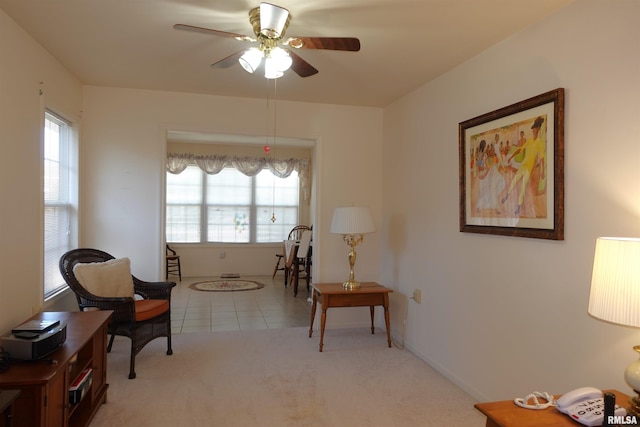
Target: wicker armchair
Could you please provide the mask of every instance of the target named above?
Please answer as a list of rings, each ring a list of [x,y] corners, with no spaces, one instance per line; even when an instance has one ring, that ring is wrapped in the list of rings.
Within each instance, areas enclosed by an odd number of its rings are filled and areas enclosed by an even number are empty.
[[[94,295],[81,285],[74,273],[74,265],[81,263],[99,263],[115,259],[111,254],[95,249],[82,248],[69,251],[62,256],[59,262],[59,269],[64,279],[75,294],[80,310],[95,309],[114,310],[108,326],[108,332],[111,336],[106,350],[110,353],[115,335],[128,337],[131,341],[130,366],[129,379],[135,379],[135,357],[147,343],[158,337],[167,337],[167,355],[172,355],[171,336],[170,305],[171,291],[176,284],[172,282],[145,282],[132,275],[135,293],[144,299],[138,300],[128,297],[102,297]],[[167,303],[160,303],[156,300],[163,300]]]

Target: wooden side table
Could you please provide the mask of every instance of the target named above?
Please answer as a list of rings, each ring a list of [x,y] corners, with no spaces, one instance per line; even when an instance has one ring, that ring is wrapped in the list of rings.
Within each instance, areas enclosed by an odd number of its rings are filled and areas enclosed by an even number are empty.
[[[473,406],[487,416],[486,427],[575,427],[581,425],[571,419],[566,415],[561,413],[554,407],[550,407],[540,410],[534,410],[519,407],[511,400],[497,402],[479,403]],[[628,408],[629,396],[617,390],[604,390],[604,392],[611,392],[615,394],[616,398],[616,404]]]
[[[375,330],[374,321],[374,306],[379,305],[384,306],[384,312],[387,334],[388,347],[391,347],[389,308],[389,293],[393,291],[377,283],[371,282],[361,283],[360,289],[348,290],[344,288],[342,283],[326,283],[312,284],[313,295],[309,335],[312,338],[313,327],[317,303],[319,298],[322,306],[321,327],[321,334],[319,348],[320,353],[323,349],[323,341],[326,322],[326,315],[328,307],[352,307],[369,306],[371,318],[371,333],[373,334]]]

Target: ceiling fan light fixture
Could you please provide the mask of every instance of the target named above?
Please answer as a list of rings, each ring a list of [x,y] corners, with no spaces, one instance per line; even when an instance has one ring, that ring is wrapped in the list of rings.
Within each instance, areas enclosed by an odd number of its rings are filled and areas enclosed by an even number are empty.
[[[292,59],[289,54],[286,50],[278,47],[276,47],[270,51],[270,57],[273,62],[273,66],[279,71],[283,72],[287,70],[291,67],[292,63]]]
[[[265,73],[265,79],[276,79],[281,77],[284,75],[284,71],[278,69],[276,61],[271,57],[266,57],[264,65]]]
[[[249,19],[255,38],[230,32],[184,24],[174,24],[174,29],[198,32],[231,38],[243,42],[259,42],[258,53],[255,49],[238,51],[212,64],[211,67],[226,68],[238,61],[248,73],[255,73],[257,69],[265,68],[265,78],[280,78],[290,67],[299,77],[307,77],[317,74],[318,70],[291,50],[301,48],[356,52],[360,50],[360,41],[354,37],[290,37],[283,39],[292,18],[288,10],[270,3],[261,2],[260,5],[249,10]],[[262,61],[272,57],[272,51],[274,51],[273,57],[269,62],[274,64],[267,67]],[[279,46],[285,47],[285,53],[278,52]]]
[[[261,51],[257,48],[251,48],[246,50],[242,56],[238,60],[241,65],[247,72],[252,73],[259,67],[262,61],[263,55]]]
[[[278,38],[283,35],[290,21],[290,14],[288,10],[275,5],[264,2],[260,4],[259,14],[260,24],[260,33],[269,38]]]

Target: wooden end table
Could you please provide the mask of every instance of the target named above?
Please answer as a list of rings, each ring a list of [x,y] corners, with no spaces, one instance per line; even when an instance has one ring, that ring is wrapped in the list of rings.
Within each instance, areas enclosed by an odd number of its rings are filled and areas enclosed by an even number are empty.
[[[540,410],[535,410],[523,408],[516,405],[513,400],[482,403],[475,404],[474,407],[487,416],[486,427],[576,427],[581,425],[564,414],[560,412],[554,407],[550,407]],[[615,394],[616,398],[616,404],[628,408],[629,396],[616,390],[605,390],[602,392],[611,392]],[[554,397],[557,399],[560,395]]]
[[[384,312],[387,334],[387,338],[388,346],[391,347],[389,308],[389,293],[393,291],[377,283],[371,282],[361,283],[360,289],[348,290],[344,288],[342,283],[320,283],[311,285],[313,294],[309,336],[312,337],[314,320],[316,312],[317,303],[319,299],[322,306],[321,325],[321,334],[319,346],[319,351],[322,352],[323,348],[323,341],[326,322],[326,315],[328,307],[354,307],[369,306],[371,318],[371,332],[373,335],[375,331],[374,320],[374,306],[379,305],[384,306]]]

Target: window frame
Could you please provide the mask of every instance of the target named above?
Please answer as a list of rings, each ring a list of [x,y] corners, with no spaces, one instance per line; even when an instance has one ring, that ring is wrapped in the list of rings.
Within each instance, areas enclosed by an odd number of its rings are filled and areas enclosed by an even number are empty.
[[[202,171],[197,165],[191,164],[186,167],[193,171],[200,171],[200,203],[171,203],[168,193],[170,185],[169,178],[172,174],[166,171],[165,198],[165,238],[168,243],[204,245],[272,245],[286,239],[289,230],[299,223],[302,207],[301,185],[299,176],[295,173],[296,185],[296,203],[292,205],[269,206],[276,211],[286,209],[295,209],[294,221],[284,224],[275,224],[281,229],[275,232],[281,234],[269,241],[258,241],[258,233],[259,209],[264,209],[264,205],[257,205],[258,176],[243,176],[250,181],[250,192],[248,210],[250,219],[247,228],[249,235],[247,241],[214,240],[209,240],[209,209],[220,205],[235,206],[245,206],[245,204],[239,204],[217,203],[208,197],[209,187],[208,183],[209,177],[217,175],[209,175]],[[168,229],[170,225],[170,217],[169,210],[172,206],[176,207],[183,206],[199,206],[198,240],[176,240],[171,234]],[[237,173],[242,174],[238,169],[228,166],[223,169],[233,169]],[[270,172],[265,168],[260,173]],[[283,179],[273,176],[275,180]],[[276,213],[276,222],[278,216]]]
[[[58,267],[59,258],[64,252],[78,246],[78,208],[79,190],[78,125],[53,108],[45,107],[41,116],[42,120],[41,155],[41,194],[42,212],[41,221],[42,227],[41,231],[42,251],[41,273],[43,302],[49,301],[67,290],[68,286],[60,274]],[[47,162],[57,160],[48,158],[47,126],[49,121],[64,127],[64,132],[59,143],[57,161],[59,167],[56,174],[61,186],[65,188],[58,193],[64,193],[64,197],[53,200],[48,197],[47,190],[48,183],[47,168]],[[48,208],[63,209],[66,217],[66,222],[63,233],[68,237],[62,246],[57,246],[53,249],[47,246],[48,240],[47,236],[50,229],[47,212]],[[60,232],[60,228],[56,228],[56,232]],[[54,216],[57,220],[60,216]]]

